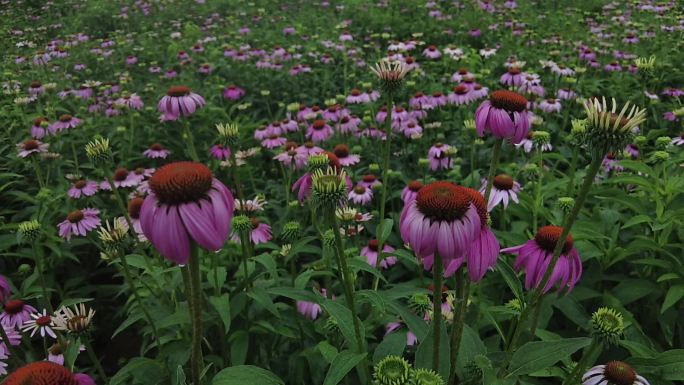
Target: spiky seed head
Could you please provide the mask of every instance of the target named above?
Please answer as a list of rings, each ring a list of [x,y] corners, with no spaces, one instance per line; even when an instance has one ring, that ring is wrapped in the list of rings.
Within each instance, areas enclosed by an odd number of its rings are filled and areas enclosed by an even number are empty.
[[[315,206],[333,210],[346,205],[347,195],[346,174],[344,170],[339,171],[329,166],[325,171],[319,169],[312,173],[312,202]]]
[[[31,220],[23,222],[18,225],[18,233],[22,239],[28,242],[31,242],[35,240],[40,236],[41,232],[41,226],[39,222],[35,220]]]
[[[308,157],[308,161],[307,163],[309,172],[314,172],[314,171],[326,168],[329,164],[329,157],[325,154],[313,154]]]
[[[218,132],[220,140],[225,142],[229,147],[235,145],[238,139],[239,127],[237,123],[226,123],[228,124],[221,123],[216,124],[216,128]]]
[[[650,74],[655,68],[656,62],[656,57],[657,56],[653,55],[648,58],[642,57],[640,57],[635,60],[635,64],[638,70],[643,71]]]
[[[331,229],[327,229],[323,234],[323,242],[324,246],[331,248],[335,247],[335,235],[333,230]]]
[[[474,120],[472,119],[467,119],[463,121],[463,123],[465,128],[470,131],[474,131],[476,129],[476,125]]]
[[[422,314],[429,310],[432,306],[432,302],[427,294],[423,293],[417,293],[412,295],[409,299],[409,308],[413,310],[417,314]]]
[[[301,224],[296,221],[288,221],[284,226],[281,234],[281,238],[285,241],[289,243],[293,242],[299,239],[301,235]]]
[[[667,136],[661,136],[655,139],[655,145],[657,149],[662,150],[667,149],[671,144],[671,138]]]
[[[517,298],[516,298],[509,300],[505,305],[505,307],[509,309],[519,313],[523,310],[525,306],[524,302]]]
[[[593,313],[591,319],[592,335],[597,338],[600,338],[601,340],[610,344],[616,344],[622,336],[625,328],[622,314],[614,309],[606,307],[602,307]]]
[[[586,133],[582,135],[581,142],[586,145],[592,153],[592,156],[602,158],[607,152],[616,152],[622,150],[626,145],[630,143],[634,135],[633,131],[637,126],[645,121],[647,111],[627,102],[620,110],[614,97],[609,105],[604,96],[600,101],[598,98],[592,98],[586,101],[584,105],[587,118],[587,128]]]
[[[247,232],[251,230],[252,226],[252,222],[248,216],[244,215],[238,215],[233,217],[232,222],[232,226],[238,233]]]
[[[557,199],[557,203],[560,209],[566,213],[570,211],[573,207],[575,203],[575,200],[571,197],[560,197]]]
[[[410,69],[405,62],[397,61],[392,61],[386,58],[385,58],[376,63],[374,67],[370,67],[371,71],[379,78],[381,86],[387,92],[393,93],[400,88],[406,76]]]
[[[551,139],[549,133],[544,131],[533,131],[532,134],[532,140],[535,146],[538,147],[549,144]]]
[[[431,370],[423,368],[415,369],[412,374],[411,385],[444,385],[445,383],[441,376],[437,373]]]
[[[406,385],[410,377],[410,367],[409,362],[402,357],[391,355],[381,360],[374,368],[374,372],[373,376],[375,380],[373,384],[382,385]]]
[[[87,143],[85,147],[86,154],[91,161],[95,164],[101,164],[111,161],[112,155],[109,143],[109,139],[100,137],[98,137],[93,140]]]

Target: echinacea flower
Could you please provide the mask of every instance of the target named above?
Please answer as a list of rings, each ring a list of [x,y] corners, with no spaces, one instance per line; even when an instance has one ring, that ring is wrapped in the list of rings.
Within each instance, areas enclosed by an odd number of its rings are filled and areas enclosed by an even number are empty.
[[[649,385],[649,382],[643,377],[637,374],[635,370],[629,365],[621,361],[611,361],[603,365],[597,365],[587,371],[582,378],[582,385]]]
[[[488,100],[484,101],[477,109],[475,115],[476,128],[479,136],[482,137],[486,132],[491,134],[500,139],[508,139],[515,145],[525,138],[530,126],[527,111],[527,100],[521,95],[511,91],[503,90],[493,91]]]
[[[371,71],[381,80],[383,88],[389,91],[395,90],[400,86],[410,69],[407,64],[401,61],[392,61],[386,58],[376,63],[375,67],[370,67]]]
[[[70,198],[78,199],[82,196],[90,197],[96,194],[99,188],[99,184],[94,181],[89,181],[84,179],[80,179],[75,181],[69,189],[67,193]]]
[[[411,201],[415,199],[419,190],[424,186],[422,182],[414,180],[415,181],[410,181],[402,191],[401,198],[405,205],[406,205]]]
[[[427,269],[432,266],[435,253],[439,253],[445,268],[445,275],[450,276],[467,260],[468,272],[471,280],[475,282],[481,280],[487,270],[495,264],[499,253],[499,244],[491,230],[487,227],[488,217],[485,203],[480,193],[475,190],[444,181],[438,181],[425,186],[419,190],[415,199],[406,203],[401,213],[400,230],[403,241],[408,243]]]
[[[2,275],[0,275],[0,304],[4,304],[7,299],[10,298],[11,292],[11,290],[7,278]]]
[[[618,111],[616,100],[612,98],[612,102],[609,106],[605,97],[600,100],[597,98],[593,98],[584,103],[585,111],[587,116],[586,121],[586,131],[582,138],[583,143],[588,145],[599,157],[610,151],[616,152],[622,150],[631,140],[635,130],[639,124],[645,121],[646,117],[646,111],[628,102]]]
[[[371,188],[368,188],[360,184],[358,184],[348,192],[348,199],[355,204],[360,205],[365,205],[369,204],[372,200],[373,196],[373,192]]]
[[[254,245],[256,245],[270,241],[272,238],[272,231],[270,226],[266,223],[261,222],[258,218],[253,217],[249,219],[249,241]],[[231,239],[237,243],[240,243],[240,237],[236,228]]]
[[[198,109],[205,105],[205,101],[203,97],[195,93],[191,92],[190,88],[185,86],[175,86],[169,88],[165,96],[161,98],[158,104],[158,109],[162,114],[163,120],[177,120],[182,116],[187,117],[194,113]]]
[[[364,257],[370,266],[376,267],[379,254],[378,248],[379,244],[377,239],[371,239],[365,247],[360,250],[360,255]],[[387,269],[393,265],[397,263],[397,258],[393,256],[385,256],[380,262],[380,267],[383,269]],[[391,253],[394,249],[394,248],[384,243],[382,253]]]
[[[402,327],[402,322],[391,322],[385,325],[385,329],[386,331],[384,337],[385,338],[390,334],[398,330]],[[406,329],[406,346],[414,346],[417,342],[417,337],[410,329]]]
[[[64,221],[58,224],[60,238],[61,237],[69,241],[72,235],[83,236],[97,227],[102,223],[98,215],[100,210],[89,208],[80,210],[75,210],[69,213]]]
[[[27,158],[33,154],[37,154],[44,153],[48,151],[49,143],[44,143],[38,140],[34,139],[29,139],[16,145],[18,152],[18,156],[22,158]]]
[[[52,319],[54,330],[63,331],[75,334],[83,333],[89,329],[93,318],[96,312],[91,308],[86,308],[85,303],[74,305],[73,309],[65,306],[58,310],[56,312]]]
[[[306,301],[297,300],[296,303],[297,311],[301,314],[307,318],[311,320],[315,320],[322,311],[321,307],[318,303]],[[323,297],[327,297],[327,291],[325,288],[321,288],[315,291]]]
[[[94,380],[88,375],[79,373],[75,374],[65,367],[50,361],[37,361],[26,365],[17,369],[8,376],[3,383],[3,385],[23,385],[27,384],[64,385],[95,385]]]
[[[75,128],[81,124],[81,120],[69,114],[62,114],[58,120],[48,126],[48,130],[51,135],[53,135],[59,132],[69,129]]]
[[[238,100],[243,96],[245,95],[245,90],[235,85],[231,85],[227,87],[226,87],[223,92],[223,97],[226,99],[231,100],[233,101]]]
[[[429,149],[428,153],[428,157],[430,165],[430,170],[435,171],[442,169],[448,169],[452,167],[453,161],[450,150],[451,150],[451,146],[441,143],[436,143]]]
[[[31,320],[31,314],[37,311],[35,308],[21,300],[15,299],[4,302],[3,311],[0,315],[0,324],[9,327],[20,329],[26,321]]]
[[[338,158],[340,165],[346,167],[351,166],[360,162],[360,156],[355,154],[351,154],[349,147],[345,144],[339,144],[334,147],[333,152]]]
[[[521,245],[502,249],[503,253],[513,253],[518,255],[514,266],[517,271],[523,269],[525,273],[525,288],[528,290],[539,287],[552,260],[553,253],[557,243],[563,231],[562,227],[554,226],[545,226],[540,228],[534,238]],[[581,277],[582,271],[582,262],[578,253],[574,246],[572,236],[568,234],[557,262],[546,285],[543,289],[544,293],[548,292],[555,284],[559,283],[559,291],[567,288],[567,292],[571,292]]]
[[[507,174],[500,174],[495,176],[490,195],[488,205],[488,211],[492,211],[499,203],[503,203],[504,210],[508,206],[509,200],[518,203],[517,193],[520,192],[521,188],[520,184]],[[479,191],[484,195],[486,190],[487,182],[485,178]]]
[[[44,309],[42,313],[39,312],[31,314],[31,319],[24,322],[22,327],[22,331],[27,332],[31,332],[30,336],[32,337],[39,332],[41,337],[45,337],[47,335],[55,339],[57,338],[56,334],[52,329],[53,324],[51,316],[47,314],[47,310]]]
[[[306,132],[306,137],[316,143],[322,142],[326,140],[333,135],[334,132],[331,126],[327,124],[325,120],[319,119],[313,122],[308,128]]]
[[[153,159],[158,158],[165,159],[170,153],[170,151],[166,149],[159,143],[154,143],[150,145],[148,149],[143,152],[143,155],[149,158]]]
[[[231,152],[230,148],[221,144],[216,144],[210,148],[210,155],[215,158],[219,160],[226,160],[230,158]]]
[[[186,264],[189,258],[191,243],[196,243],[208,250],[219,250],[225,242],[230,232],[230,221],[233,215],[234,203],[233,195],[223,183],[214,178],[210,170],[203,164],[192,162],[174,162],[166,165],[158,169],[149,181],[150,193],[145,199],[140,212],[141,226],[144,234],[163,256],[179,264]]]

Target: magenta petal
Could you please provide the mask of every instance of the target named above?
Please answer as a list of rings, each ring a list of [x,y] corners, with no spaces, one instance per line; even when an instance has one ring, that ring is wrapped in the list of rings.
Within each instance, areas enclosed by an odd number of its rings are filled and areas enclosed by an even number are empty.
[[[179,264],[187,264],[190,253],[190,240],[186,229],[176,207],[169,207],[163,206],[157,209],[153,218],[152,237],[151,241],[160,254],[169,259]]]
[[[487,120],[491,107],[491,103],[487,100],[482,103],[477,109],[475,113],[475,117],[476,129],[479,136],[481,137],[485,134]]]
[[[217,219],[214,214],[214,208],[211,202],[207,200],[200,200],[202,201],[182,204],[178,206],[178,210],[185,226],[188,232],[194,240],[196,242],[205,249],[213,251],[221,248],[226,239],[219,234],[214,224]]]

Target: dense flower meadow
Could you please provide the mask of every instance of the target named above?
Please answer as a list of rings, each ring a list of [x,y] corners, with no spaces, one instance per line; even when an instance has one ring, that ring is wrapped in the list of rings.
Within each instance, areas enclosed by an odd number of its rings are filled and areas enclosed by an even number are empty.
[[[373,385],[672,385],[684,382],[684,47],[684,5],[678,0],[430,0],[111,0],[1,0],[2,92],[0,96],[0,382],[4,385],[325,385],[348,384]]]

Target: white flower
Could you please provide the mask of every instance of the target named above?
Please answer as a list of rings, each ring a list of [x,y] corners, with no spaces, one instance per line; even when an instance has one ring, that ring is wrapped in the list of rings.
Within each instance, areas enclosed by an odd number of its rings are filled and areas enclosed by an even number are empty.
[[[25,322],[22,326],[22,331],[27,332],[31,331],[30,337],[33,337],[39,330],[41,337],[45,337],[46,334],[56,339],[57,337],[55,333],[52,328],[53,324],[53,318],[47,314],[47,310],[43,309],[42,313],[31,314],[32,319]]]

